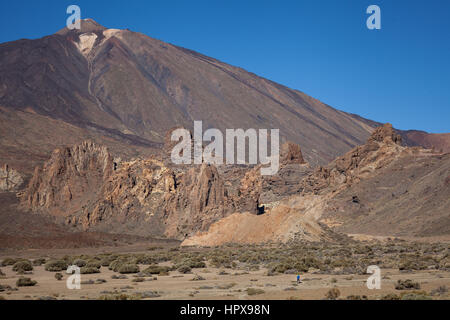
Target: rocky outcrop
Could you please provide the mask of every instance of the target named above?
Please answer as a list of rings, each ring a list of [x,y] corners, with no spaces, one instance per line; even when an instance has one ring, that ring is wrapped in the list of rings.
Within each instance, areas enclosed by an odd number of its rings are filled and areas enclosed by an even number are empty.
[[[154,158],[123,161],[114,160],[106,148],[87,141],[77,146],[55,150],[50,159],[42,167],[37,167],[33,176],[25,191],[20,195],[22,206],[36,212],[42,212],[58,217],[62,217],[66,224],[86,230],[91,229],[103,231],[123,233],[133,233],[145,235],[163,235],[173,238],[180,238],[199,230],[204,230],[213,222],[234,211],[235,199],[229,197],[223,181],[215,167],[206,164],[188,168],[171,168],[166,166],[163,161]]]
[[[111,175],[114,170],[114,162],[106,147],[100,146],[91,141],[86,141],[78,145],[71,147],[56,149],[52,154],[51,158],[41,167],[36,167],[33,175],[25,191],[20,195],[22,204],[34,211],[38,211],[44,209],[53,215],[64,217],[80,210],[85,203],[95,198],[104,181]]]
[[[293,163],[302,164],[306,163],[303,157],[301,149],[299,145],[292,142],[286,142],[281,146],[280,151],[280,163],[283,164],[291,164]]]
[[[324,167],[321,166],[315,169],[314,173],[303,180],[302,183],[303,193],[315,193],[326,192],[323,190],[330,188],[335,191],[341,187],[349,186],[358,181],[363,177],[393,161],[405,148],[401,146],[402,139],[393,128],[391,124],[386,124],[375,129],[364,145],[356,147],[344,155],[334,160],[328,165]]]
[[[20,188],[23,183],[23,179],[20,173],[17,171],[11,168],[6,164],[2,166],[4,167],[0,167],[0,191],[5,191],[7,192],[16,191]]]

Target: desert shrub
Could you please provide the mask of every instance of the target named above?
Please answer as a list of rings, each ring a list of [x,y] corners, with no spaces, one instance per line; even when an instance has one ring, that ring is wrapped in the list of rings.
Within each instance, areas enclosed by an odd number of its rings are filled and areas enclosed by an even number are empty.
[[[124,275],[115,275],[115,274],[111,276],[111,279],[127,279],[128,277]]]
[[[432,297],[428,295],[425,291],[412,291],[414,292],[409,292],[401,294],[401,300],[432,300]]]
[[[135,258],[135,263],[137,264],[150,265],[156,262],[156,261],[152,256],[148,255],[140,255]]]
[[[139,277],[135,278],[131,281],[134,282],[144,282],[145,280],[145,278]]]
[[[117,260],[117,255],[110,255],[103,257],[100,261],[101,266],[108,267],[109,267],[112,262],[116,260]]]
[[[439,286],[438,288],[434,289],[431,291],[431,295],[443,295],[447,293],[448,292],[448,288],[444,285],[445,286]]]
[[[37,284],[37,281],[32,280],[29,278],[25,277],[21,277],[16,281],[16,285],[19,287],[29,286],[33,286]]]
[[[113,294],[103,295],[98,298],[98,300],[137,300],[141,299],[141,297],[136,295],[130,295],[122,293],[123,294]]]
[[[339,298],[340,294],[340,290],[336,288],[332,288],[326,293],[325,298],[328,300],[335,300]]]
[[[0,268],[0,277],[1,277],[5,276],[5,274]]]
[[[140,270],[138,266],[134,264],[123,264],[118,268],[118,272],[122,274],[125,274],[138,273]]]
[[[86,267],[91,268],[95,268],[100,269],[101,267],[102,266],[100,261],[98,260],[89,260],[88,262],[87,260]]]
[[[393,293],[390,293],[381,297],[381,300],[400,300],[400,296],[397,295]]]
[[[85,260],[81,259],[75,259],[72,263],[72,265],[75,265],[81,268],[86,266],[87,262]]]
[[[248,288],[246,291],[248,295],[251,295],[249,296],[263,294],[266,292],[264,290],[256,288]]]
[[[59,281],[63,279],[63,275],[62,274],[58,272],[59,273],[55,273],[55,279]]]
[[[399,270],[404,271],[423,270],[425,270],[427,268],[427,264],[422,261],[419,260],[419,257],[412,257],[414,258],[406,259],[402,259],[399,264]]]
[[[44,264],[45,264],[46,260],[45,258],[40,258],[33,260],[33,266],[40,266]]]
[[[90,267],[86,266],[81,268],[80,269],[80,274],[91,274],[100,273],[100,270],[99,269],[95,267]]]
[[[2,296],[0,296],[0,300],[2,301],[7,299],[6,298]]]
[[[403,290],[416,289],[416,290],[420,289],[420,285],[418,282],[414,282],[411,280],[410,279],[402,280],[399,279],[396,284],[395,287],[395,289],[399,290]]]
[[[233,261],[233,257],[230,255],[223,253],[225,254],[215,254],[211,257],[210,261],[213,266],[218,268],[221,267],[227,268],[231,268],[231,264]]]
[[[368,300],[368,297],[365,295],[359,296],[361,295],[349,295],[351,296],[347,296],[346,300]]]
[[[191,272],[191,267],[187,265],[183,265],[179,267],[178,270],[181,273],[185,274]]]
[[[196,274],[194,277],[194,278],[191,279],[191,281],[200,281],[205,280],[205,278],[201,276]]]
[[[149,274],[155,274],[168,273],[170,270],[170,268],[166,266],[163,266],[153,265],[148,267],[142,272]]]
[[[22,260],[15,263],[12,268],[13,271],[20,273],[28,272],[33,270],[33,267],[31,262],[27,260]]]
[[[66,271],[69,265],[65,260],[49,260],[45,265],[45,269],[46,271],[55,272]]]
[[[17,259],[10,258],[6,258],[2,260],[1,266],[9,266],[14,265],[17,261]]]

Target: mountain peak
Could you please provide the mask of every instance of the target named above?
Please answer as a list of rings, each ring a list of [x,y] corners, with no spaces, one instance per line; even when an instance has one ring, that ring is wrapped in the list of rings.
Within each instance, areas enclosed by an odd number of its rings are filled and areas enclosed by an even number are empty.
[[[101,32],[108,29],[107,28],[101,25],[94,20],[90,18],[85,18],[87,19],[81,19],[80,22],[80,29],[75,29],[71,30],[66,27],[57,32],[56,34],[63,35],[65,35],[72,32],[73,33],[81,34],[85,33],[94,32],[92,33]]]

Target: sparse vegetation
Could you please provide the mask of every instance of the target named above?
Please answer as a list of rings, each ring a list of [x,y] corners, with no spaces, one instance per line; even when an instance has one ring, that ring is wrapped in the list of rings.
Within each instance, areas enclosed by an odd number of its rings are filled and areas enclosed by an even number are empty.
[[[45,258],[40,258],[33,260],[33,266],[40,266],[44,264],[45,264],[46,260]]]
[[[6,258],[2,260],[1,266],[9,266],[14,265],[17,261],[16,259],[10,258]]]
[[[405,279],[407,280],[398,280],[395,286],[395,289],[398,290],[403,290],[416,289],[416,290],[420,289],[420,284],[409,279]]]
[[[13,265],[12,270],[18,273],[18,274],[22,274],[33,270],[33,266],[31,262],[27,260],[21,260],[19,261],[18,261]]]
[[[17,287],[35,286],[37,283],[37,281],[31,280],[31,278],[24,277],[20,277],[16,282]]]
[[[186,265],[183,265],[179,267],[178,270],[180,273],[185,274],[191,272],[191,267],[190,267]]]
[[[98,268],[94,267],[85,266],[85,267],[80,268],[80,273],[83,274],[93,274],[100,273],[100,270]]]
[[[155,274],[168,273],[170,270],[170,268],[165,266],[161,266],[154,265],[147,267],[144,271],[143,269],[143,273],[151,274]]]
[[[69,265],[65,260],[49,260],[45,265],[45,269],[46,271],[55,272],[66,271]]]
[[[328,300],[337,300],[341,294],[339,289],[335,288],[332,288],[326,293],[325,298]]]
[[[138,266],[134,264],[123,264],[118,268],[118,272],[122,274],[127,274],[138,273],[140,270]]]

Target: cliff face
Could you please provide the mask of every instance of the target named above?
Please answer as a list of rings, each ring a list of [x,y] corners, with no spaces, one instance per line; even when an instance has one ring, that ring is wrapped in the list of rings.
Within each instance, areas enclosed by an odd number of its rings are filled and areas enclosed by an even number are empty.
[[[215,167],[206,165],[198,166],[177,172],[165,166],[163,162],[154,158],[133,160],[126,162],[114,161],[107,149],[92,142],[85,142],[70,148],[58,149],[54,151],[51,158],[42,167],[37,167],[25,191],[20,194],[22,206],[28,209],[62,218],[67,224],[84,229],[93,229],[120,232],[136,232],[141,234],[162,235],[175,238],[184,236],[192,232],[207,228],[211,222],[221,218],[234,207],[233,201],[228,198],[224,185]]]
[[[245,166],[226,166],[217,168],[211,165],[181,166],[173,165],[167,158],[167,152],[163,151],[160,156],[128,161],[113,158],[106,148],[89,141],[72,147],[55,150],[49,160],[41,167],[37,167],[27,187],[20,195],[22,207],[32,211],[51,215],[59,218],[67,224],[81,229],[147,235],[156,235],[182,239],[199,231],[206,231],[211,224],[235,212],[245,212],[256,214],[264,212],[264,202],[274,201],[298,192],[296,178],[303,175],[310,170],[302,158],[300,148],[292,143],[283,145],[281,155],[282,159],[280,171],[276,176],[270,177],[260,176],[259,165],[252,168]]]
[[[51,158],[41,167],[36,167],[35,171],[25,191],[21,196],[22,202],[29,208],[36,210],[43,208],[53,215],[61,217],[65,217],[81,209],[84,203],[90,201],[96,197],[103,182],[112,174],[114,167],[113,159],[105,147],[99,146],[90,141],[85,141],[79,145],[69,148],[56,149],[52,154]]]

